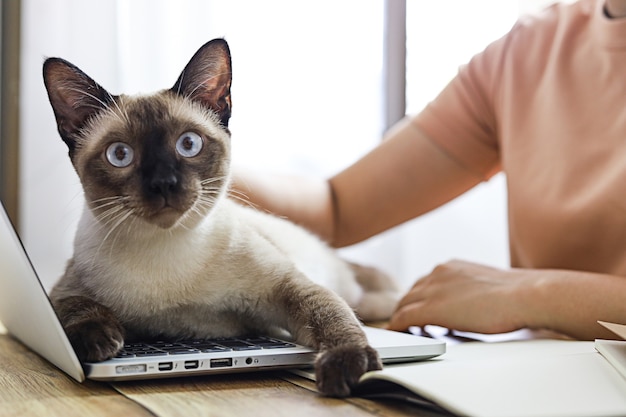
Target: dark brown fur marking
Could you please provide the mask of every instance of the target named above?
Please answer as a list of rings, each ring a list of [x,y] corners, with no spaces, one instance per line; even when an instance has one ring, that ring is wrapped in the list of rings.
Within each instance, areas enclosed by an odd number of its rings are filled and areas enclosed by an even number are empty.
[[[79,358],[88,361],[101,361],[116,355],[124,341],[124,329],[110,309],[89,298],[80,296],[74,296],[66,298],[55,300],[53,304],[66,333]]]

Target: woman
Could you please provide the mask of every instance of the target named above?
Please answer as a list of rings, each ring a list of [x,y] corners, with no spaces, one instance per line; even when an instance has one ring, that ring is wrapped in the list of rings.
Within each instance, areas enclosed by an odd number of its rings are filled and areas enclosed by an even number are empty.
[[[377,148],[335,177],[319,182],[297,178],[273,178],[239,173],[233,184],[256,204],[309,228],[336,247],[353,244],[443,205],[501,170],[507,177],[511,269],[503,270],[457,260],[436,267],[430,274],[419,280],[400,302],[388,326],[397,330],[432,324],[464,331],[499,333],[524,328],[549,329],[580,339],[613,337],[596,320],[626,323],[626,98],[626,0],[582,0],[572,4],[556,4],[538,15],[521,19],[507,35],[488,46],[461,69],[455,79],[419,114],[396,125]]]

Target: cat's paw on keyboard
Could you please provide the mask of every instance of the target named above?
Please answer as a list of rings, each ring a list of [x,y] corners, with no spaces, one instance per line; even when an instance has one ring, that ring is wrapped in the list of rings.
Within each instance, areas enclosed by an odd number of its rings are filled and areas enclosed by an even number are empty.
[[[72,345],[81,361],[94,362],[102,361],[116,356],[124,344],[124,336],[123,329],[119,323],[107,321],[96,318],[90,318],[73,324],[65,329]]]

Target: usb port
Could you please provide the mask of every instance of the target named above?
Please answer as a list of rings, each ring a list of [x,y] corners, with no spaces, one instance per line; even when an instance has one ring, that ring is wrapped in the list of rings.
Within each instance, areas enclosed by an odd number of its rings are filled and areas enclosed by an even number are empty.
[[[158,364],[158,370],[161,371],[169,371],[173,369],[173,362],[162,362]]]
[[[233,366],[233,362],[232,358],[221,358],[219,359],[211,359],[210,362],[210,367],[213,368],[231,367]]]
[[[199,361],[197,360],[192,360],[190,361],[185,361],[184,364],[184,368],[187,369],[197,369],[199,366]]]

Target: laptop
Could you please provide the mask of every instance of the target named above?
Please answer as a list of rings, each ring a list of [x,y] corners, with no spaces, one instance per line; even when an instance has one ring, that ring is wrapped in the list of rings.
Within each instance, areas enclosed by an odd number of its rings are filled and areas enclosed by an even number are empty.
[[[310,348],[276,337],[262,336],[251,338],[152,342],[145,344],[135,343],[126,345],[118,357],[98,363],[81,363],[71,345],[19,237],[9,219],[4,206],[0,203],[0,307],[0,321],[11,335],[79,382],[89,379],[103,381],[118,381],[207,374],[310,367],[314,361],[316,352]],[[364,326],[365,331],[372,347],[376,349],[384,363],[419,361],[439,356],[445,352],[445,342],[424,337]]]

